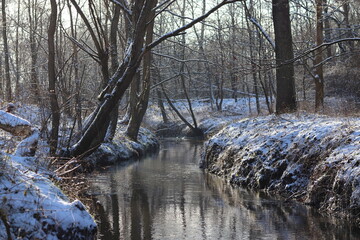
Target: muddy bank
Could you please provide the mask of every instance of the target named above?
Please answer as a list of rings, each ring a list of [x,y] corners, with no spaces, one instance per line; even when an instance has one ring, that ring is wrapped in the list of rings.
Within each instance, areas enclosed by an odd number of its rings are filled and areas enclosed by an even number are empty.
[[[247,119],[228,125],[206,142],[204,151],[200,165],[210,172],[225,178],[231,183],[254,189],[262,190],[281,195],[287,199],[293,199],[313,206],[324,212],[353,220],[359,227],[360,219],[360,119],[331,118],[322,116],[304,114],[299,116],[292,115],[270,116]]]

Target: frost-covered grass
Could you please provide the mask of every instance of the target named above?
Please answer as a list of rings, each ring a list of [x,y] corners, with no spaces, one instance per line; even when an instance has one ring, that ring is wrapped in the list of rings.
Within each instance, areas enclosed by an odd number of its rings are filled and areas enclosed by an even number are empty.
[[[201,164],[211,172],[226,177],[232,183],[256,189],[262,189],[272,192],[277,192],[287,197],[296,199],[315,206],[323,210],[341,215],[354,217],[359,224],[360,210],[360,118],[339,118],[329,117],[312,114],[288,114],[279,116],[274,115],[252,118],[247,118],[228,125],[210,139],[205,145],[205,151]]]

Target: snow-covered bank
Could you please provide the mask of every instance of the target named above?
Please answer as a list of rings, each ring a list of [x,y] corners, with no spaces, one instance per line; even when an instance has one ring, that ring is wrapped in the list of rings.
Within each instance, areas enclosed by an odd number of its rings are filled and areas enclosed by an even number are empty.
[[[201,129],[206,137],[210,136],[220,130],[223,126],[236,119],[243,118],[248,116],[256,112],[256,105],[255,98],[240,98],[236,101],[233,99],[223,99],[221,112],[217,109],[214,103],[212,107],[208,99],[204,99],[192,100],[192,108],[196,117],[198,128]],[[163,137],[182,137],[191,135],[191,131],[179,118],[165,101],[164,105],[167,113],[168,123],[163,123],[163,119],[159,107],[155,104],[151,104],[148,109],[144,120],[145,126],[150,128],[155,131],[158,136]],[[182,99],[183,100],[174,100],[173,103],[180,113],[192,124],[193,124],[189,107],[186,100]]]
[[[0,110],[0,128],[6,131],[1,131],[0,142],[1,151],[0,152],[0,194],[1,198],[0,207],[0,239],[94,239],[97,227],[95,221],[86,210],[83,204],[78,200],[70,201],[60,189],[49,180],[56,175],[48,170],[49,161],[44,150],[46,147],[41,144],[38,148],[38,141],[41,141],[39,131],[37,126],[11,112],[16,109],[14,104],[9,104],[12,108],[8,107],[7,112]],[[40,122],[35,120],[37,115],[26,114],[26,111],[22,111],[25,118],[32,116],[35,124]],[[28,106],[29,112],[38,112],[34,107]],[[26,108],[19,108],[16,110],[23,110]],[[37,153],[36,157],[33,156]]]
[[[290,115],[272,116],[244,119],[227,126],[205,143],[205,150],[200,164],[210,172],[224,177],[231,183],[240,185],[255,189],[261,189],[278,193],[289,199],[295,199],[314,206],[325,212],[351,218],[359,225],[360,219],[360,118],[333,118],[322,116],[304,114],[299,116]]]
[[[124,125],[118,125],[118,129],[112,142],[103,143],[95,152],[85,159],[88,163],[88,167],[92,168],[96,166],[110,165],[120,161],[124,161],[133,158],[138,158],[143,155],[147,153],[156,151],[159,147],[159,143],[155,135],[150,131],[144,128],[140,128],[138,137],[137,142],[133,141],[126,137],[124,133],[126,126]]]
[[[0,175],[0,194],[1,198],[0,207],[0,213],[1,217],[0,226],[0,239],[8,239],[8,232],[10,229],[11,239],[94,239],[96,231],[96,224],[83,205],[80,201],[76,200],[72,202],[48,179],[48,173],[44,172],[39,166],[35,168],[34,162],[34,158],[15,157],[1,152],[0,157],[1,170]],[[31,166],[35,169],[30,169],[25,166]]]

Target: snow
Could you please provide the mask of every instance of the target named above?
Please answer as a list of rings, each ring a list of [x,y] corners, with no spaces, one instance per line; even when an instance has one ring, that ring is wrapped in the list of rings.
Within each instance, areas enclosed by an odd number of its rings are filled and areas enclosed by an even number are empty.
[[[34,156],[40,136],[39,130],[36,128],[31,128],[32,133],[31,134],[31,135],[27,137],[18,144],[16,149],[15,152],[15,156]]]
[[[14,115],[10,113],[8,113],[2,110],[0,110],[0,124],[5,125],[12,126],[10,127],[21,126],[31,126],[30,122],[26,120]]]
[[[117,162],[125,161],[134,158],[138,158],[148,152],[157,150],[159,146],[159,143],[155,135],[150,131],[145,128],[140,128],[138,137],[137,141],[133,141],[125,135],[126,126],[119,124],[114,138],[112,142],[108,142],[102,143],[100,147],[92,154],[85,159],[90,164],[86,167],[93,168],[99,166],[109,165],[113,164]]]
[[[5,213],[8,221],[11,227],[12,238],[16,239],[20,238],[25,239],[69,239],[70,235],[72,239],[86,239],[90,236],[93,236],[96,230],[96,225],[94,221],[80,201],[76,200],[72,202],[47,178],[40,174],[30,170],[20,163],[29,161],[29,158],[12,157],[11,155],[1,154],[1,158],[0,163],[3,170],[0,176],[0,194],[2,198],[0,205],[1,212]],[[0,239],[7,239],[4,225],[0,222]]]
[[[32,157],[37,149],[38,141],[40,141],[40,133],[35,124],[41,124],[41,110],[33,106],[18,106],[14,115],[0,110],[0,124],[4,130],[9,132],[13,135],[3,135],[1,141],[9,153],[0,152],[0,194],[1,198],[0,207],[0,213],[9,225],[12,239],[90,239],[94,238],[96,231],[96,223],[79,200],[70,201],[62,192],[59,188],[54,185],[50,180],[56,178],[55,174],[48,169],[49,161],[43,147],[37,157]],[[2,219],[0,222],[0,239],[8,239],[5,223]],[[34,125],[22,118],[31,119],[35,123]],[[21,139],[13,136],[21,136],[25,139]]]
[[[222,107],[222,111],[217,111],[215,102],[212,109],[209,99],[204,99],[192,100],[192,106],[199,128],[203,130],[206,136],[210,136],[220,130],[224,126],[234,121],[248,116],[256,112],[256,106],[255,98],[240,98],[236,101],[233,99],[223,99]],[[144,119],[144,126],[156,131],[163,121],[157,104],[150,104]],[[172,101],[173,103],[182,115],[191,123],[192,123],[188,105],[186,99]],[[182,122],[164,100],[164,105],[170,122],[181,125]],[[262,104],[264,103],[264,99],[260,99]],[[184,125],[182,130],[186,130],[186,126]],[[261,107],[265,110],[265,105]],[[249,101],[250,103],[250,109],[249,106]]]
[[[312,114],[299,113],[278,116],[274,115],[243,119],[226,126],[205,143],[205,151],[200,165],[215,174],[225,177],[229,182],[256,189],[263,189],[267,191],[279,193],[283,196],[296,199],[318,207],[322,210],[346,216],[356,217],[358,222],[360,210],[360,148],[360,118],[350,118],[330,117]]]

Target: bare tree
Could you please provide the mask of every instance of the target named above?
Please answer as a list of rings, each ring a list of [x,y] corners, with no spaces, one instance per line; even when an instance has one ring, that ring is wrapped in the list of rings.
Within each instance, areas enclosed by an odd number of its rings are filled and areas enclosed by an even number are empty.
[[[145,35],[149,17],[151,14],[154,0],[141,0],[133,2],[131,10],[126,9],[132,20],[131,39],[122,63],[107,85],[104,89],[99,107],[93,112],[94,117],[91,122],[85,130],[83,135],[79,141],[70,149],[70,155],[75,156],[84,156],[91,153],[93,151],[103,142],[109,123],[108,114],[112,111],[124,94],[134,77],[138,69],[144,54],[146,53],[167,39],[183,32],[204,19],[224,5],[236,2],[236,0],[224,0],[211,9],[205,14],[200,17],[195,19],[189,23],[175,30],[161,36],[148,45],[144,46],[145,40]]]

